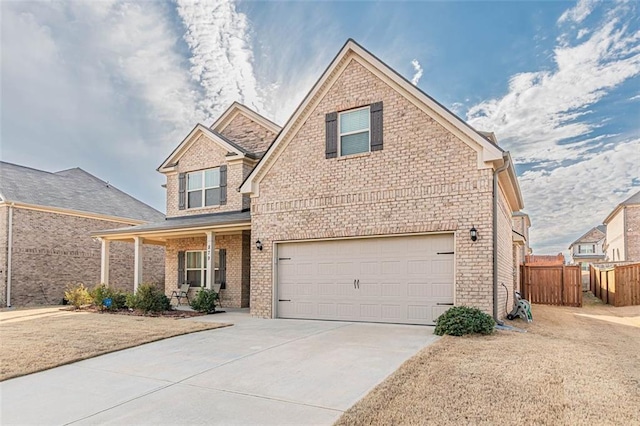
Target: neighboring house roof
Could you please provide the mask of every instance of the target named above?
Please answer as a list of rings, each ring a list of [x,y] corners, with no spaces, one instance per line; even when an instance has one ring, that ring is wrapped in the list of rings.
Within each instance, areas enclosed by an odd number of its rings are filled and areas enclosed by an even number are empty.
[[[529,215],[526,213],[521,211],[517,211],[512,213],[512,217],[523,217],[528,227],[531,227],[531,223]]]
[[[486,162],[497,162],[502,164],[504,151],[489,139],[489,134],[479,132],[435,100],[414,85],[353,40],[349,39],[292,115],[260,161],[247,177],[240,187],[241,192],[259,194],[259,182],[303,124],[308,115],[314,110],[322,97],[331,87],[333,83],[341,74],[351,60],[355,60],[369,70],[404,96],[449,131],[458,137],[478,153],[478,168],[491,168]],[[522,198],[515,174],[512,170],[507,173],[511,182],[512,198],[519,207],[514,210],[519,210],[523,206]]]
[[[640,205],[640,191],[639,191],[633,195],[616,206],[616,208],[607,216],[603,222],[605,225],[609,223],[613,217],[617,214],[619,210],[623,209],[625,207],[635,205]]]
[[[593,228],[592,228],[572,243],[569,247],[570,250],[574,245],[580,243],[596,243],[602,240],[606,235],[606,226],[602,225],[599,225]]]
[[[199,215],[167,218],[162,221],[129,227],[97,231],[94,236],[106,236],[116,234],[133,234],[138,235],[150,232],[187,229],[190,228],[208,228],[216,226],[230,225],[249,222],[251,218],[250,210],[243,210],[241,211],[236,211]]]
[[[0,193],[4,202],[9,203],[20,203],[33,206],[46,207],[81,212],[148,222],[162,219],[164,215],[155,209],[123,192],[106,182],[79,168],[74,168],[53,173],[10,163],[0,161]]]

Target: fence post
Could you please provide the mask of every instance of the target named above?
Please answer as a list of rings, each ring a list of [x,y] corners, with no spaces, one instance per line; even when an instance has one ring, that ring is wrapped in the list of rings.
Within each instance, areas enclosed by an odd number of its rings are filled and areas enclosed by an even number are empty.
[[[561,285],[560,304],[562,307],[565,303],[565,266],[563,263],[561,273]]]

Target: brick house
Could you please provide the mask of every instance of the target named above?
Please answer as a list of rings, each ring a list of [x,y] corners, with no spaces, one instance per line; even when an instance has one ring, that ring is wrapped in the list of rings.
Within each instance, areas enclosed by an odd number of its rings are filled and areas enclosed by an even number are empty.
[[[573,263],[580,264],[581,269],[583,289],[588,291],[589,283],[589,265],[596,262],[600,262],[605,259],[605,255],[603,247],[606,235],[606,227],[603,225],[598,225],[590,230],[575,241],[568,247],[572,258]]]
[[[639,191],[616,206],[616,207],[607,217],[604,221],[606,228],[606,235],[604,245],[604,250],[606,254],[606,260],[613,262],[640,262],[640,191]]]
[[[61,303],[66,285],[80,283],[90,287],[99,283],[101,263],[100,242],[91,238],[91,232],[97,228],[118,228],[143,224],[147,222],[160,220],[163,216],[160,212],[122,192],[105,182],[79,168],[65,170],[53,173],[0,161],[0,299],[4,306],[17,306]],[[111,286],[131,291],[133,282],[133,246],[123,242],[112,247]],[[149,267],[144,277],[145,281],[162,285],[164,281],[164,251],[162,247],[150,247],[145,254]]]
[[[522,241],[515,241],[512,215],[524,206],[510,155],[498,146],[492,134],[478,132],[353,41],[347,42],[282,129],[236,102],[210,128],[199,123],[157,170],[167,176],[167,220],[158,223],[96,233],[108,242],[133,238],[166,245],[166,291],[185,281],[196,287],[218,281],[226,286],[221,292],[225,306],[248,307],[254,316],[430,324],[451,305],[473,305],[502,318],[508,292],[497,288],[504,283],[510,293],[516,280],[514,255]]]

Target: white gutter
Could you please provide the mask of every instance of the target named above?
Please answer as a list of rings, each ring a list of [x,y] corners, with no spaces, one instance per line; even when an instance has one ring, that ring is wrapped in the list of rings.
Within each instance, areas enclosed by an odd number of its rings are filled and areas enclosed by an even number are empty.
[[[11,293],[12,257],[12,246],[13,240],[12,231],[13,211],[14,203],[9,204],[8,221],[8,241],[7,264],[7,276],[6,299],[6,306],[11,308]]]

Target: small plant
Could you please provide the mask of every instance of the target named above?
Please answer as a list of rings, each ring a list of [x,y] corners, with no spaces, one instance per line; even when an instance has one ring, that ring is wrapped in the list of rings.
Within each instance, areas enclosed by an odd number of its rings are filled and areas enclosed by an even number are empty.
[[[446,334],[448,335],[459,336],[476,333],[486,335],[492,334],[494,330],[495,322],[493,318],[489,315],[476,308],[464,306],[457,306],[451,308],[437,319],[434,333],[439,336]]]
[[[76,285],[68,285],[65,291],[65,299],[72,305],[77,309],[85,305],[91,304],[93,300],[87,288],[81,283]]]
[[[100,284],[95,287],[90,292],[94,305],[100,309],[117,310],[124,308],[126,305],[126,294],[116,289],[110,288],[104,284]],[[106,302],[108,300],[112,301],[108,307]]]
[[[169,298],[155,286],[151,284],[141,284],[138,288],[135,294],[132,294],[125,296],[126,300],[126,305],[128,308],[141,310],[146,313],[167,311],[171,309]]]
[[[194,299],[190,301],[190,305],[193,310],[200,312],[210,314],[216,312],[216,304],[219,299],[219,295],[214,291],[210,289],[201,288]]]

